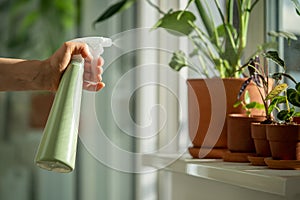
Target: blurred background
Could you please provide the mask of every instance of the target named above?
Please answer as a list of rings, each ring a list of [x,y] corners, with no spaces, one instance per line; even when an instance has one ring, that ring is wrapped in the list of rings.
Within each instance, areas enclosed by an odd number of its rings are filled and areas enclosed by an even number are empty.
[[[34,165],[33,160],[54,95],[53,93],[41,91],[29,91],[25,92],[0,92],[0,200],[48,200],[59,199],[70,200],[101,199],[105,200],[166,199],[168,195],[161,192],[168,187],[160,183],[160,173],[156,171],[139,174],[121,171],[107,166],[93,157],[79,139],[78,144],[76,170],[69,174],[60,174],[42,170]],[[180,128],[180,136],[176,138],[176,143],[164,151],[175,154],[182,151],[188,143],[187,139],[186,90],[184,81],[170,72],[160,73],[154,70],[150,73],[136,72],[136,76],[121,87],[114,88],[114,83],[127,72],[135,66],[153,62],[167,65],[170,55],[160,51],[151,52],[146,51],[133,54],[126,54],[109,65],[109,69],[103,77],[107,87],[101,93],[96,96],[98,118],[102,121],[108,138],[123,149],[129,152],[143,152],[152,151],[175,137],[176,133]],[[0,17],[1,21],[0,38],[0,56],[30,59],[47,59],[65,41],[78,37],[93,36],[111,37],[122,32],[136,28],[147,27],[152,27],[159,17],[159,13],[143,1],[139,1],[136,5],[122,13],[100,24],[92,25],[98,16],[110,5],[118,1],[104,0],[0,0]],[[145,77],[151,77],[155,80],[165,79],[176,88],[175,94],[168,91],[163,86],[147,87],[145,91],[138,91],[131,96],[130,104],[126,106],[133,120],[141,123],[148,120],[145,115],[152,106],[158,104],[163,106],[169,117],[166,124],[157,136],[148,140],[139,140],[135,137],[124,133],[114,122],[114,118],[110,113],[110,107],[112,91],[117,92],[118,96],[117,102],[120,107],[124,106],[128,96],[124,91],[134,88]],[[289,1],[267,0],[260,4],[261,13],[252,24],[252,32],[250,41],[265,40],[265,31],[275,29],[290,31],[299,36],[300,32],[299,21],[299,17],[290,17],[295,13],[292,5]],[[280,50],[295,77],[299,77],[300,47],[299,41],[289,46],[281,40]],[[167,44],[175,48],[188,49],[188,44],[183,40],[179,39],[175,42],[167,36],[158,34],[156,43]],[[175,8],[184,7],[187,1],[163,1],[155,0],[154,2],[166,11],[171,7]],[[159,129],[160,119],[159,112],[155,112],[151,117],[154,128]],[[107,156],[116,159],[121,159],[113,152],[105,152]],[[135,134],[135,127],[127,127],[131,132]],[[186,77],[187,72],[183,71],[181,76]],[[120,113],[121,117],[129,117],[124,113]]]

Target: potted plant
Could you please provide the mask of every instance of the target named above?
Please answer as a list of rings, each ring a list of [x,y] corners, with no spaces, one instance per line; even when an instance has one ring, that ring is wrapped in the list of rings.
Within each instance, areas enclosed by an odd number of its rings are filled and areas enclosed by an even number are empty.
[[[287,97],[283,96],[279,96],[279,94],[285,91],[288,86],[286,83],[282,83],[283,76],[292,80],[295,84],[296,82],[293,77],[286,73],[285,72],[286,67],[284,61],[280,59],[277,52],[273,51],[270,51],[266,53],[265,52],[264,56],[278,65],[272,65],[281,67],[282,72],[277,72],[272,75],[270,80],[269,76],[269,72],[268,67],[261,65],[258,56],[251,60],[245,65],[242,67],[247,67],[249,72],[250,76],[243,84],[238,95],[238,97],[244,92],[248,85],[250,81],[253,81],[256,85],[260,92],[260,95],[264,106],[265,112],[265,120],[260,123],[251,123],[251,133],[254,141],[256,152],[260,162],[256,159],[250,158],[256,163],[262,164],[265,157],[269,157],[271,153],[269,145],[267,138],[266,130],[272,125],[268,126],[265,124],[275,124],[276,120],[272,114],[275,109],[279,109],[278,106],[279,104],[287,102]],[[278,119],[291,120],[288,116],[293,116],[297,113],[294,113],[294,109],[289,109],[289,106],[287,110],[283,110],[278,113],[277,117]],[[290,98],[295,97],[293,102],[296,102],[295,98],[297,98],[297,90],[288,89]],[[270,82],[274,83],[272,88],[270,89]]]
[[[254,165],[265,165],[264,158],[271,156],[270,147],[268,141],[266,137],[266,124],[272,123],[272,115],[269,111],[269,100],[265,100],[267,95],[273,88],[277,92],[276,85],[279,82],[274,81],[268,77],[269,70],[267,66],[261,65],[258,55],[254,59],[249,62],[248,71],[249,69],[250,79],[255,83],[257,87],[260,91],[261,98],[264,106],[265,112],[265,119],[261,122],[257,122],[251,123],[251,136],[253,139],[255,150],[256,156],[248,156],[248,160]],[[266,56],[267,57],[274,58],[275,60],[279,60],[278,55],[274,53],[267,53]],[[241,87],[246,88],[249,80],[248,79]],[[243,91],[243,89],[240,90],[239,96]],[[272,57],[273,54],[276,56]],[[273,83],[275,83],[274,87]],[[281,66],[283,65],[278,65]]]
[[[284,95],[280,96],[276,96],[273,100],[270,105],[271,105],[278,111],[277,116],[275,122],[267,126],[266,133],[267,133],[267,137],[269,141],[271,150],[272,158],[276,160],[300,160],[300,149],[298,144],[300,141],[300,125],[293,122],[293,117],[300,116],[300,112],[296,112],[294,106],[299,107],[300,105],[300,83],[298,82],[295,87],[295,89],[291,88],[283,91]],[[284,104],[283,108],[278,107],[280,104]]]
[[[214,0],[215,5],[222,23],[218,25],[214,22],[211,10],[207,5],[205,1],[199,0],[189,0],[184,10],[171,10],[164,12],[149,0],[146,1],[159,11],[163,16],[154,26],[154,28],[165,28],[171,33],[181,36],[186,36],[193,43],[194,50],[188,55],[181,51],[175,51],[169,64],[173,69],[178,71],[184,67],[188,67],[198,73],[204,79],[187,79],[188,87],[189,133],[194,147],[189,149],[193,157],[216,157],[221,158],[227,150],[227,125],[226,116],[230,113],[244,113],[245,111],[240,107],[235,108],[232,106],[236,100],[236,93],[238,93],[240,86],[245,80],[240,69],[244,50],[247,45],[248,24],[251,12],[259,0],[252,0],[238,1],[230,0],[226,1],[224,12],[218,0]],[[137,0],[122,0],[108,8],[94,23],[100,22],[125,9],[131,5]],[[219,99],[223,105],[221,114],[216,116],[213,112],[215,103],[211,94],[221,87],[221,93],[215,95],[215,99],[222,97],[226,97]],[[259,94],[252,82],[248,88],[249,92],[255,101],[260,101]],[[195,66],[193,63],[188,61],[189,56],[195,58],[199,61],[200,65]],[[204,27],[200,29],[195,22],[198,17],[203,23]],[[192,5],[196,7],[195,14],[187,9]],[[262,48],[271,46],[275,43],[271,42],[261,46]],[[208,68],[206,63],[212,63],[213,68]],[[237,16],[234,16],[234,9],[237,9]],[[221,129],[213,128],[217,126]],[[205,152],[201,154],[201,149]],[[208,72],[213,72],[212,75]]]

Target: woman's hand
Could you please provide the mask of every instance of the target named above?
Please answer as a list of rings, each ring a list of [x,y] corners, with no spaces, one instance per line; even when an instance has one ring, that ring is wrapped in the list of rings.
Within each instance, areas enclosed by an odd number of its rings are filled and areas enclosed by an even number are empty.
[[[102,66],[104,62],[100,56],[96,62],[96,67],[92,67],[92,60],[93,58],[90,53],[88,47],[85,43],[75,42],[65,42],[50,58],[45,61],[49,63],[49,68],[53,72],[50,72],[52,80],[51,81],[51,85],[52,85],[50,90],[57,90],[60,80],[63,74],[71,60],[72,56],[75,55],[80,54],[85,60],[84,72],[83,79],[84,79],[83,88],[90,91],[98,91],[102,89],[105,85],[102,81],[102,76],[103,71]]]

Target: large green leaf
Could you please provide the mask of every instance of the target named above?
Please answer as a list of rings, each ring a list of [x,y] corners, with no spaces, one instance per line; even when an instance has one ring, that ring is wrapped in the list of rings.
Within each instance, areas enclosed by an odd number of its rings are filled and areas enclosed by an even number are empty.
[[[153,28],[164,28],[166,29],[173,34],[178,35],[189,35],[194,29],[190,24],[190,23],[195,21],[197,19],[196,18],[192,12],[188,11],[175,11],[177,12],[173,12],[165,14],[154,26]]]
[[[290,103],[295,106],[300,107],[300,91],[293,89],[288,89],[287,92],[287,97]]]
[[[300,4],[298,0],[290,0],[294,3],[297,14],[300,15]]]
[[[300,112],[295,112],[293,117],[300,117]]]
[[[292,39],[293,40],[297,40],[297,39],[296,35],[290,32],[280,31],[271,31],[267,34],[274,37],[278,37],[278,38],[280,37],[286,39],[289,45],[290,45]]]
[[[180,71],[181,69],[182,68],[188,66],[188,64],[186,56],[184,52],[180,51],[175,51],[177,52],[174,52],[170,62],[169,65],[171,68],[177,71]]]
[[[121,12],[123,10],[127,9],[132,6],[132,4],[137,0],[122,0],[116,3],[111,6],[106,10],[95,20],[94,24],[101,22],[111,17],[117,13]]]
[[[250,102],[252,103],[246,104],[246,108],[249,109],[254,109],[252,108],[260,109],[264,109],[264,105],[257,102]]]
[[[273,98],[268,108],[268,115],[271,114],[271,113],[278,104],[284,103],[286,102],[286,98],[283,96],[277,96]]]
[[[277,51],[269,51],[264,54],[266,58],[269,58],[270,59],[277,64],[282,67],[285,68],[285,64],[284,62],[279,56]]]
[[[295,87],[295,89],[298,90],[296,91],[300,93],[300,82],[298,82]]]
[[[237,31],[233,25],[231,24],[223,24],[219,25],[216,29],[218,33],[219,36],[222,37],[226,37],[226,29],[230,30],[230,31],[234,37],[235,39],[237,36]]]
[[[280,31],[271,31],[267,34],[274,37],[281,37],[286,39],[297,40],[297,39],[296,35],[290,32]]]
[[[283,76],[287,78],[296,84],[297,83],[295,79],[289,74],[281,72],[277,72],[273,74],[272,77],[274,80],[279,81],[283,79]]]
[[[289,110],[291,111],[286,110],[282,110],[277,114],[277,118],[280,120],[284,121],[289,122],[291,118],[294,114],[295,110],[293,109]]]
[[[288,87],[289,86],[285,83],[281,83],[283,84],[276,85],[272,91],[266,96],[265,100],[271,100],[278,95]]]
[[[204,26],[208,34],[211,38],[213,38],[214,32],[215,27],[213,19],[209,14],[210,14],[210,11],[204,5],[205,1],[201,0],[195,0],[195,5],[198,11],[199,15],[200,16]]]

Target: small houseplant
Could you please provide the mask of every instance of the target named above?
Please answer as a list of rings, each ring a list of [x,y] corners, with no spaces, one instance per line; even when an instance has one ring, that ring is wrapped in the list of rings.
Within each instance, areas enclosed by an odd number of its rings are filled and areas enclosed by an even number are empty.
[[[296,81],[291,75],[285,73],[286,68],[285,63],[278,55],[277,51],[269,51],[265,53],[264,52],[263,56],[274,62],[277,65],[272,67],[280,66],[282,70],[281,72],[275,72],[269,78],[269,71],[268,66],[264,66],[260,64],[260,60],[258,56],[253,59],[251,58],[248,63],[241,67],[241,69],[247,67],[249,72],[249,77],[242,85],[237,96],[238,100],[239,99],[251,82],[254,82],[260,94],[261,99],[263,103],[266,115],[266,119],[263,123],[271,123],[275,121],[272,115],[272,111],[276,108],[278,108],[277,105],[284,102],[287,102],[287,97],[279,96],[278,95],[285,90],[289,86],[285,83],[281,83],[284,77],[289,79],[296,84],[298,83]],[[295,97],[291,100],[297,105],[297,84],[296,89],[288,89],[290,98]],[[274,83],[270,91],[270,82],[274,82]]]
[[[289,106],[289,102],[293,102],[294,105],[298,106],[299,96],[299,86],[293,77],[286,73],[285,72],[286,67],[284,61],[280,59],[277,52],[271,51],[263,55],[274,62],[282,68],[282,72],[277,72],[271,75],[272,79],[268,78],[268,68],[260,65],[259,58],[255,57],[255,62],[252,60],[248,62],[248,64],[242,67],[248,67],[250,78],[245,81],[240,90],[238,97],[242,94],[247,87],[251,79],[256,84],[257,88],[261,88],[264,89],[260,93],[266,114],[265,119],[262,123],[253,123],[251,126],[251,133],[254,140],[256,151],[259,157],[263,159],[270,156],[272,152],[270,148],[268,140],[273,136],[276,138],[270,140],[277,140],[271,143],[278,143],[278,139],[280,135],[287,141],[293,140],[296,137],[289,137],[283,136],[282,131],[287,128],[291,121],[293,116],[297,116],[300,114],[296,112],[294,108]],[[289,79],[296,84],[295,89],[288,89],[287,91],[288,86],[286,83],[282,83],[283,76]],[[273,80],[274,84],[271,90],[269,90],[269,84],[270,80]],[[279,156],[275,153],[274,158],[286,158],[289,156]],[[286,104],[286,108],[284,110],[278,106],[281,104]],[[273,115],[274,110],[278,111],[276,119]],[[279,134],[274,133],[274,130],[278,128],[280,129]],[[281,125],[278,120],[284,122],[285,126]],[[297,129],[297,133],[299,129],[294,127],[291,129]],[[286,94],[282,96],[279,95],[282,93]],[[261,132],[256,132],[258,128]],[[284,132],[292,132],[287,130]],[[273,149],[279,149],[274,147],[273,147]],[[293,141],[295,144],[295,140]]]
[[[290,88],[283,91],[283,95],[275,97],[272,101],[270,105],[274,107],[278,112],[276,116],[276,121],[271,124],[267,126],[266,131],[267,137],[270,144],[271,154],[273,159],[280,160],[300,160],[300,150],[297,146],[300,140],[299,134],[300,126],[299,124],[293,122],[293,117],[300,116],[300,112],[296,112],[295,108],[294,106],[298,107],[300,106],[299,102],[300,98],[300,83],[293,82],[295,83],[295,88]],[[285,106],[279,107],[280,104],[284,104]]]
[[[183,67],[187,67],[199,73],[201,77],[205,77],[210,79],[188,79],[189,130],[191,139],[195,148],[192,157],[204,157],[199,155],[199,147],[209,148],[214,147],[218,148],[221,152],[210,156],[213,157],[221,157],[223,152],[227,150],[226,115],[230,113],[240,113],[245,111],[239,107],[234,109],[232,106],[235,101],[235,95],[230,95],[237,93],[244,79],[241,79],[242,73],[239,69],[241,64],[244,50],[247,45],[247,41],[248,25],[251,12],[259,0],[226,0],[225,7],[223,11],[218,0],[214,0],[217,11],[222,23],[218,26],[213,20],[212,13],[205,0],[189,0],[184,10],[175,10],[170,9],[167,13],[163,11],[149,0],[146,1],[159,11],[163,16],[154,26],[154,28],[165,28],[170,32],[179,36],[186,36],[191,42],[194,48],[192,52],[188,55],[179,50],[174,52],[169,65],[174,69],[178,71]],[[210,77],[221,77],[223,82],[221,86],[224,88],[226,105],[224,104],[225,116],[212,116],[212,103],[209,88],[220,86]],[[131,6],[136,0],[121,0],[107,9],[94,23],[98,23]],[[216,120],[223,128],[217,133],[209,135],[209,127],[216,126]],[[259,101],[259,95],[253,84],[252,87],[248,87],[250,93],[254,93],[257,97],[252,100]],[[194,64],[188,61],[188,56],[198,59],[200,65],[195,66]],[[204,27],[202,29],[195,24],[198,17],[203,23]],[[262,45],[260,49],[268,48],[276,43],[273,42]],[[194,13],[187,9],[193,4],[196,8]],[[207,63],[212,63],[212,68],[207,67]],[[235,7],[238,15],[234,16]],[[199,118],[199,110],[202,114]]]
[[[269,101],[265,99],[267,95],[273,87],[273,81],[269,77],[269,70],[267,66],[261,65],[259,57],[255,56],[256,57],[250,59],[242,68],[247,68],[249,72],[249,78],[243,83],[237,96],[238,101],[241,96],[248,86],[251,81],[255,84],[260,94],[261,100],[262,100],[265,112],[265,119],[263,122],[251,123],[251,136],[253,139],[255,150],[257,156],[249,156],[248,158],[253,164],[258,165],[265,165],[264,161],[264,157],[269,157],[271,154],[269,144],[266,138],[266,131],[265,124],[272,123],[272,116],[270,112],[268,112],[269,108]],[[278,60],[278,54],[273,53],[269,53],[268,56],[275,54],[274,60]],[[261,158],[262,159],[257,159],[256,157]]]

